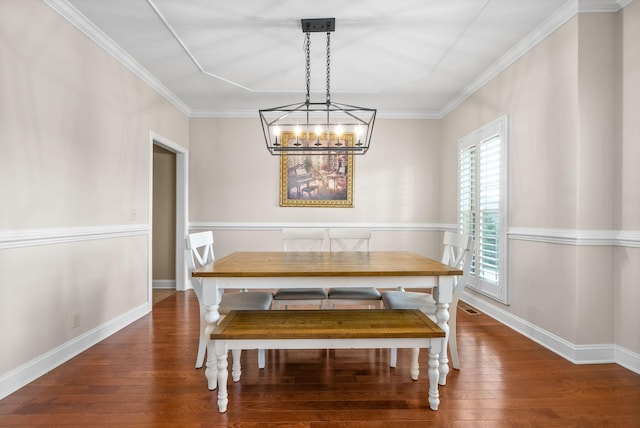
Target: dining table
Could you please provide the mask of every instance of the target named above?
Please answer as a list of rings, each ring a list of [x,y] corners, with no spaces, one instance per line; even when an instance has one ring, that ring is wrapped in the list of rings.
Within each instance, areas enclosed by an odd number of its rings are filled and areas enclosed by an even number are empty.
[[[448,335],[449,305],[451,301],[456,278],[464,274],[461,270],[416,253],[407,251],[332,252],[238,251],[230,254],[193,271],[192,276],[202,278],[201,304],[205,307],[205,321],[214,329],[220,317],[218,309],[224,290],[235,289],[247,290],[264,289],[354,287],[375,287],[381,289],[431,289],[436,303],[436,324]],[[445,385],[449,369],[447,353],[447,340],[446,338],[438,357],[439,385]]]

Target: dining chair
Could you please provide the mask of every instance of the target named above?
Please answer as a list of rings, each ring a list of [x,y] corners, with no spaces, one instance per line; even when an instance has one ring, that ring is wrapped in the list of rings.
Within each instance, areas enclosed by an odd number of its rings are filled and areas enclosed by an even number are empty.
[[[206,309],[202,302],[203,283],[201,278],[191,276],[192,272],[197,268],[213,262],[215,258],[213,250],[214,241],[212,230],[188,235],[185,240],[185,260],[194,290],[199,301],[200,313],[200,330],[198,350],[195,367],[200,368],[203,364],[208,342],[212,331],[205,319]],[[225,294],[223,289],[219,305],[220,321],[232,310],[267,310],[271,308],[273,297],[272,292],[251,291],[253,292],[244,291]],[[265,367],[265,352],[262,348],[258,353],[258,364],[261,369]],[[240,352],[233,351],[233,361],[239,363],[240,359]]]
[[[455,369],[460,369],[456,336],[457,304],[468,279],[472,260],[474,240],[471,236],[449,232],[445,232],[444,239],[444,251],[441,263],[463,270],[463,275],[457,278],[454,286],[452,298],[449,309],[450,317],[448,321],[449,330],[448,337],[448,343],[451,355],[452,365]],[[436,302],[432,294],[421,292],[391,291],[384,291],[381,296],[385,309],[419,309],[435,322]],[[397,350],[392,348],[390,366],[395,367],[397,354]]]
[[[331,309],[335,309],[336,305],[366,305],[369,307],[382,308],[381,294],[376,288],[372,287],[366,288],[344,287],[334,287],[329,289],[328,294],[327,306]],[[367,228],[332,228],[328,232],[330,252],[356,251],[370,252],[371,230]]]
[[[324,229],[314,228],[286,228],[282,230],[283,251],[323,251],[324,247],[325,232]],[[288,288],[286,289],[277,289],[273,296],[275,309],[280,309],[283,305],[285,309],[289,306],[312,305],[317,305],[321,310],[325,301],[328,297],[327,292],[324,288]]]

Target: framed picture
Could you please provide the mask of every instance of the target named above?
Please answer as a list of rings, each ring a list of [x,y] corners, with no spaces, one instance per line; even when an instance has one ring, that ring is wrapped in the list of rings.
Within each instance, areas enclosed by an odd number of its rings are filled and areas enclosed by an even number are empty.
[[[319,154],[281,155],[280,160],[280,207],[353,207],[353,185],[354,155],[343,151],[337,150],[328,154]],[[292,143],[297,137],[292,133],[282,133],[281,137],[284,145]],[[344,134],[341,138],[348,146],[353,144],[354,134]]]

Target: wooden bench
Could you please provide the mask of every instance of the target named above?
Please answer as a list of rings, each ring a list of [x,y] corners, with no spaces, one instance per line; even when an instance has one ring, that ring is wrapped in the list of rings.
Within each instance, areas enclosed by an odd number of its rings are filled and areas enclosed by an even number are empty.
[[[267,311],[231,311],[214,330],[208,345],[208,358],[205,373],[210,391],[218,387],[218,406],[220,412],[226,412],[228,403],[227,383],[228,377],[227,355],[229,350],[234,351],[250,349],[335,349],[374,348],[428,348],[429,407],[433,410],[437,410],[439,403],[438,378],[438,357],[446,333],[419,310],[271,310]],[[241,370],[238,358],[231,371],[234,381],[240,381]],[[412,378],[417,380],[419,369],[416,356],[411,368]]]

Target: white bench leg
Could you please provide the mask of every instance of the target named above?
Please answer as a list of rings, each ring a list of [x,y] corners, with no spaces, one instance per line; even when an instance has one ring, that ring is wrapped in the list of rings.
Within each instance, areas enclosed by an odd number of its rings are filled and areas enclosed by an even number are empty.
[[[228,368],[227,353],[225,349],[217,356],[218,380],[218,403],[219,412],[223,413],[226,412],[228,403],[227,381],[228,379]]]
[[[440,374],[439,369],[438,352],[433,346],[428,349],[428,366],[429,388],[429,393],[428,399],[431,410],[437,410],[440,402],[438,386]]]
[[[258,349],[258,368],[260,369],[264,369],[265,367],[265,350],[263,349]]]
[[[390,367],[395,368],[397,363],[397,348],[390,348]]]

